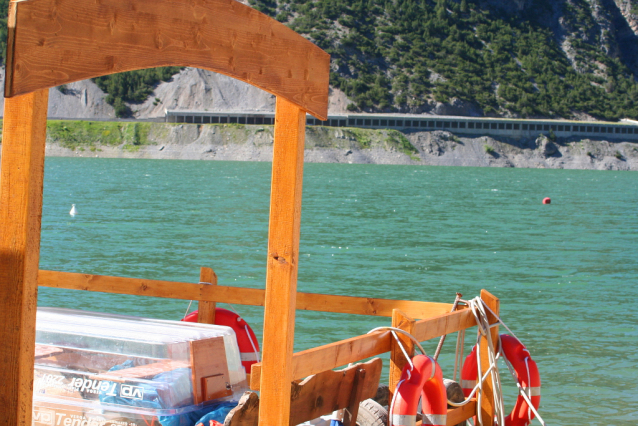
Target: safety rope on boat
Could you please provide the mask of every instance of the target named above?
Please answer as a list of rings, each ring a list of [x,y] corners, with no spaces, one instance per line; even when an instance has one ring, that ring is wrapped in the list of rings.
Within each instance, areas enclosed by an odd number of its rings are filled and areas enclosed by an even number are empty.
[[[513,337],[520,341],[508,326],[504,323],[502,319],[490,309],[479,296],[469,301],[461,300],[460,302],[465,304],[470,307],[476,320],[478,326],[479,332],[477,336],[477,345],[480,345],[481,340],[481,336],[485,336],[489,349],[489,367],[485,373],[480,379],[468,397],[462,403],[455,403],[448,400],[448,404],[457,407],[465,405],[469,402],[477,391],[480,390],[477,400],[477,405],[481,406],[483,391],[483,382],[491,373],[494,390],[494,405],[496,413],[496,420],[499,425],[505,425],[503,410],[504,406],[502,396],[502,392],[500,374],[497,364],[498,359],[503,358],[509,371],[518,387],[519,394],[524,398],[528,405],[528,418],[531,417],[530,412],[533,412],[541,425],[546,426],[546,424],[534,406],[531,400],[531,396],[520,384],[513,368],[503,353],[499,338],[499,351],[495,352],[493,343],[491,337],[490,329],[500,325],[504,326]],[[459,359],[458,354],[460,348],[463,352],[463,344],[458,342],[464,339],[464,332],[462,337],[459,332],[457,340],[457,360]],[[496,323],[490,325],[485,308],[497,319]],[[477,365],[481,366],[480,349],[476,351],[477,355]],[[530,375],[528,364],[529,357],[525,360],[528,376],[528,384]],[[478,416],[478,425],[482,425],[480,416]],[[455,370],[454,374],[456,378],[457,367],[455,359]]]
[[[427,355],[417,338],[408,332],[404,330],[394,327],[385,327],[378,327],[371,330],[366,334],[370,334],[377,331],[389,330],[396,341],[403,354],[410,366],[409,370],[407,370],[407,379],[403,379],[399,381],[393,395],[392,401],[391,401],[389,413],[393,412],[394,407],[398,392],[401,386],[405,380],[410,380],[414,365],[403,344],[395,333],[398,332],[409,337],[419,349],[423,355]],[[393,419],[391,415],[389,426],[393,426]]]
[[[503,353],[499,338],[499,350],[496,351],[491,336],[490,329],[500,325],[504,326],[513,337],[520,341],[513,332],[494,311],[490,309],[479,296],[469,301],[463,300],[457,295],[458,302],[468,306],[475,317],[479,331],[476,344],[480,346],[481,336],[485,337],[488,344],[489,367],[480,378],[477,384],[463,402],[457,403],[448,400],[448,404],[455,407],[460,407],[469,403],[478,391],[477,406],[481,406],[483,393],[483,383],[491,374],[492,378],[496,424],[505,426],[504,404],[502,397],[502,389],[499,369],[497,363],[500,358],[504,359],[509,371],[518,387],[519,392],[528,404],[528,418],[531,418],[530,412],[534,413],[541,425],[546,426],[545,422],[531,401],[531,395],[520,384],[513,368]],[[383,330],[390,330],[410,366],[407,372],[407,379],[400,380],[393,395],[389,413],[393,412],[394,404],[400,388],[404,381],[410,379],[414,366],[403,345],[396,333],[400,333],[409,337],[424,355],[427,355],[417,338],[408,332],[394,327],[378,327],[368,332],[368,334]],[[463,361],[465,329],[458,332],[457,340],[454,373],[454,381],[456,381],[458,367]],[[497,320],[494,324],[489,324],[486,308]],[[477,351],[477,365],[481,366],[480,347]],[[527,367],[528,383],[530,382],[529,376],[528,357],[525,361]],[[477,416],[478,426],[482,426],[481,417]],[[392,426],[392,418],[389,425]],[[441,339],[439,346],[443,343]]]

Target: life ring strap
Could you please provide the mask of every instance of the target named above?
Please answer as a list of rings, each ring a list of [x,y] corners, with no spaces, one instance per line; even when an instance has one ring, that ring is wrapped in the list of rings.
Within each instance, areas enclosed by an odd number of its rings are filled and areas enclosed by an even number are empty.
[[[524,391],[530,396],[541,396],[541,387],[522,387],[523,391]]]
[[[415,426],[416,424],[416,416],[412,415],[393,414],[392,417],[392,425],[395,426]]]
[[[241,351],[240,356],[242,362],[259,362],[259,358],[258,353],[254,352],[242,352]]]
[[[422,417],[422,425],[446,425],[447,423],[447,415],[435,414],[423,414]]]
[[[477,380],[464,380],[462,379],[460,384],[463,389],[466,389],[473,390],[477,383]]]

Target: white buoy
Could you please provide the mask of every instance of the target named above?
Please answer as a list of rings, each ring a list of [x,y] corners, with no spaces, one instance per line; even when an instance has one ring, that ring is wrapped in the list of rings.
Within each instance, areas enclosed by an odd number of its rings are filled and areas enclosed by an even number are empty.
[[[72,207],[69,213],[73,218],[77,213],[77,210],[74,203],[73,205],[72,203]]]

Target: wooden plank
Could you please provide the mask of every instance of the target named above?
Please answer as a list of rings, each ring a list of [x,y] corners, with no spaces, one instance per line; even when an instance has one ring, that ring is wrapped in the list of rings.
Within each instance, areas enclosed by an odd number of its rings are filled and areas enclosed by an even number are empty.
[[[442,335],[456,332],[476,325],[476,321],[470,309],[464,309],[459,311],[449,312],[433,318],[417,321],[414,328],[414,335],[419,341],[423,341],[442,336]]]
[[[194,403],[199,404],[208,401],[228,396],[232,394],[223,337],[221,337],[190,341],[190,359],[191,363]]]
[[[359,336],[299,352],[293,355],[293,381],[322,371],[331,369],[390,351],[392,338],[389,332],[384,331]],[[471,327],[477,325],[471,310],[465,309],[458,311],[445,313],[436,317],[415,322],[414,334],[420,342]],[[251,372],[251,380],[250,387],[254,390],[259,390],[261,373],[261,364],[253,364]]]
[[[292,381],[292,364],[296,303],[297,275],[298,270],[304,147],[306,117],[304,112],[295,105],[278,96],[276,104],[268,245],[262,360],[261,392],[260,396],[259,425],[284,425],[289,423],[290,415],[290,389],[289,385]]]
[[[188,283],[120,277],[115,277],[67,272],[39,270],[38,281],[40,286],[86,291],[94,291],[188,300],[194,300],[247,305],[264,306],[265,290],[239,287],[219,286],[213,287]],[[428,302],[384,299],[307,293],[297,293],[297,309],[363,315],[392,317],[392,309],[400,309],[412,318],[428,318],[449,312],[453,304]]]
[[[364,315],[369,315],[391,317],[393,309],[399,309],[412,318],[419,319],[427,318],[449,312],[453,304],[445,303],[382,299],[347,296],[331,295],[325,295],[309,293],[298,293],[297,300],[297,310],[304,310],[334,312]]]
[[[490,426],[494,425],[494,416],[495,412],[494,401],[494,387],[491,375],[488,375],[482,386],[483,390],[481,401],[480,413],[483,426]],[[478,370],[478,377],[481,377],[489,368],[489,349],[486,337],[481,337],[480,342],[480,352],[481,364]],[[481,290],[481,298],[485,303],[494,313],[498,315],[500,304],[499,299],[494,296],[486,290]],[[498,344],[498,327],[491,328],[491,339],[495,346]],[[495,319],[492,314],[488,314],[488,322],[493,323]]]
[[[339,371],[328,370],[307,378],[301,382],[292,384],[291,397],[291,416],[289,424],[294,425],[307,421],[343,408],[350,407],[353,402],[353,394],[356,393],[355,398],[359,398],[359,401],[373,397],[376,393],[382,370],[382,362],[379,357],[362,364],[357,364]],[[366,371],[357,383],[357,377],[360,370]]]
[[[477,409],[476,399],[472,399],[469,403],[461,407],[450,409],[448,409],[447,416],[447,426],[454,426],[476,415],[476,407]]]
[[[201,285],[190,283],[107,276],[53,271],[40,270],[38,276],[38,285],[55,288],[61,288],[85,291],[97,291],[102,292],[177,299],[186,300],[199,300],[237,304],[263,306],[265,291],[261,289],[241,288],[237,287]]]
[[[472,417],[476,414],[476,399],[472,399],[469,403],[461,407],[455,408],[448,408],[446,426],[456,426],[460,424],[465,425],[464,421]],[[421,426],[422,422],[418,420],[414,426]]]
[[[186,3],[180,0],[115,0],[95,1],[73,0],[39,0],[35,1],[15,2],[17,24],[8,29],[14,43],[8,46],[5,96],[9,97],[93,77],[138,69],[172,65],[197,67],[221,73],[249,83],[290,102],[323,120],[327,119],[329,72],[330,58],[328,54],[281,23],[239,2],[226,0],[191,0]]]
[[[400,377],[403,369],[408,361],[396,340],[393,336],[391,343],[390,367],[389,374],[389,397],[391,401]],[[411,318],[399,310],[394,309],[392,319],[392,327],[398,328],[407,332],[413,334],[416,321]],[[414,356],[414,342],[407,336],[397,332],[398,339],[410,358]]]
[[[39,260],[46,125],[48,90],[42,90],[31,94],[5,100],[0,180],[0,319],[2,326],[0,330],[0,375],[5,382],[0,390],[0,404],[3,414],[2,423],[9,425],[31,425],[35,340],[35,322],[37,302],[37,281]]]
[[[363,398],[362,392],[366,374],[366,369],[357,369],[355,374],[350,397],[350,401],[344,415],[343,426],[356,426],[356,421],[358,416],[359,406],[362,401],[368,398]],[[376,389],[374,389],[374,393],[376,394]],[[378,386],[378,380],[376,387]]]
[[[291,387],[291,413],[289,424],[294,425],[304,422],[346,407],[352,414],[354,410],[353,405],[357,399],[356,406],[361,401],[375,396],[378,386],[382,370],[382,362],[379,357],[362,364],[357,364],[342,370],[336,371],[328,370],[309,377],[299,383],[292,382]],[[226,426],[256,426],[257,424],[259,400],[253,397],[247,392],[242,398],[238,407],[232,410],[225,423]],[[364,371],[366,373],[361,376],[360,371]]]
[[[216,302],[204,301],[199,300],[198,305],[198,323],[215,324],[215,316]],[[217,286],[217,276],[212,268],[202,267],[200,270],[200,284],[205,283],[208,285]]]
[[[295,353],[293,357],[293,369],[292,380],[297,380],[315,374],[355,362],[390,351],[391,345],[391,335],[387,330],[359,336],[322,346]],[[252,364],[250,388],[254,390],[260,390],[260,380],[262,373],[261,363]]]

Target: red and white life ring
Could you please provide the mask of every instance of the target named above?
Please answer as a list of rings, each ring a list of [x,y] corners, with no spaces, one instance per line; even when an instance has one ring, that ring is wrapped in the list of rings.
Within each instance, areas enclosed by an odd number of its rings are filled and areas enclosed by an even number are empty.
[[[423,416],[423,425],[432,425],[445,426],[447,421],[447,395],[441,369],[433,358],[424,355],[417,355],[412,360],[414,368],[407,364],[403,370],[397,387],[395,400],[392,405],[391,420],[391,425],[398,426],[414,426],[416,422],[416,415],[419,401],[421,397]]]
[[[235,332],[240,353],[242,364],[246,370],[246,373],[250,374],[252,364],[259,362],[259,345],[256,337],[253,331],[246,321],[237,314],[229,310],[221,308],[216,308],[215,313],[215,324],[225,326],[231,327]],[[184,317],[181,321],[192,322],[197,322],[198,316],[197,310]]]
[[[504,334],[499,336],[503,354],[515,371],[518,382],[530,398],[534,408],[538,409],[540,403],[541,391],[541,380],[537,365],[532,359],[530,353],[520,341],[514,337]],[[461,376],[461,385],[466,398],[470,394],[477,382],[478,373],[476,353],[477,347],[475,346],[472,352],[466,359],[463,365]],[[527,426],[535,416],[525,400],[523,396],[519,395],[513,410],[505,419],[505,426]]]

